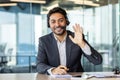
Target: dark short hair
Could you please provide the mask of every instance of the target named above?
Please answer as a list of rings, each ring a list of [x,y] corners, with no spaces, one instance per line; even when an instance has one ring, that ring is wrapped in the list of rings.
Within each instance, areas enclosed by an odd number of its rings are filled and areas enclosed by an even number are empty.
[[[65,10],[59,7],[55,7],[49,11],[47,15],[47,21],[48,27],[50,27],[49,22],[50,16],[54,13],[58,13],[62,14],[65,18],[66,20],[66,24],[69,25],[70,23],[68,19],[67,14]]]

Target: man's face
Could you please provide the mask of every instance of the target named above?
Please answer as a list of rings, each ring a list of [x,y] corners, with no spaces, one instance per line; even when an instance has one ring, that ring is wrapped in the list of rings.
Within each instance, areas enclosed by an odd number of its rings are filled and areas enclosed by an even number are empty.
[[[65,33],[66,29],[66,20],[64,16],[62,14],[58,13],[53,13],[50,17],[49,21],[50,27],[54,34],[55,33],[57,35],[63,35]]]

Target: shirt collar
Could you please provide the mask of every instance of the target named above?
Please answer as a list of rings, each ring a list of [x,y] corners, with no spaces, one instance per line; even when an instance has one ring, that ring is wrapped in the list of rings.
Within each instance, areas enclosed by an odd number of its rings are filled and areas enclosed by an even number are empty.
[[[54,37],[57,42],[60,42],[55,35],[53,32]],[[60,41],[62,42],[66,41],[67,33],[66,34],[64,37],[63,41]]]

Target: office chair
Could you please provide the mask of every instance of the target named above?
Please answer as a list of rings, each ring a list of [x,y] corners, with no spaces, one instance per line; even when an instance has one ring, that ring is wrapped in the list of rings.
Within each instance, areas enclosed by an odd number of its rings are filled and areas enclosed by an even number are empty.
[[[10,54],[12,53],[13,49],[11,48],[8,49],[7,54],[9,54],[9,56],[5,55],[5,47],[7,45],[3,46],[4,48],[1,48],[0,59],[0,73],[12,73],[12,69],[10,69],[7,65],[8,61],[12,59],[11,58]],[[4,50],[3,51],[3,49],[4,49]],[[10,57],[10,58],[9,59],[9,57]]]

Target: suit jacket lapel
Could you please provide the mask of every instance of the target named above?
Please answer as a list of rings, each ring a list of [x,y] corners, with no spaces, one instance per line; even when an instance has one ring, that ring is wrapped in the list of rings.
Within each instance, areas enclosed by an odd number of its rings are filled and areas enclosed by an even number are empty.
[[[56,57],[56,62],[57,64],[55,65],[60,65],[60,61],[58,48],[57,43],[55,39],[53,33],[52,35],[52,42],[53,46],[51,46],[53,50],[54,48],[54,55],[56,56],[55,59]]]
[[[68,67],[70,62],[68,61],[70,61],[70,57],[71,47],[73,43],[72,42],[68,36],[67,34],[66,43],[66,51],[67,63],[66,61]]]

